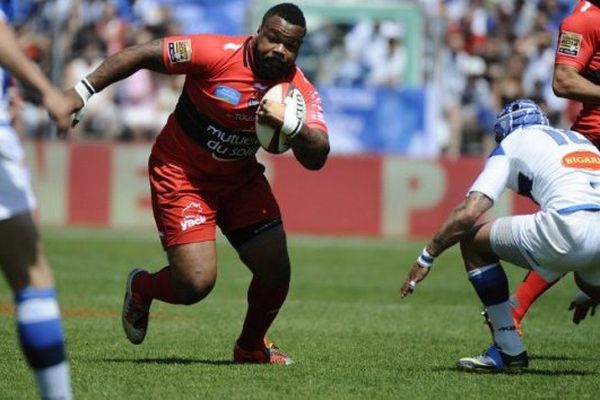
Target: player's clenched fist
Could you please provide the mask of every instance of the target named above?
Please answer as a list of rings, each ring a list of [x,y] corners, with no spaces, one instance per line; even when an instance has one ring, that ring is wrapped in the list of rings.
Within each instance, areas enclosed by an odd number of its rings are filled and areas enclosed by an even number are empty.
[[[257,118],[258,122],[264,124],[268,124],[276,128],[280,128],[283,124],[285,112],[285,104],[274,101],[263,99],[260,103],[257,109]]]

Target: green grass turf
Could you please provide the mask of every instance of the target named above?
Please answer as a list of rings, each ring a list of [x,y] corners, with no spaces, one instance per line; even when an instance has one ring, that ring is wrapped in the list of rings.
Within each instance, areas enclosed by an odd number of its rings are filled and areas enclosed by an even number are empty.
[[[119,316],[126,276],[132,266],[146,266],[153,271],[164,265],[164,255],[153,234],[147,233],[51,229],[43,231],[48,255],[55,271],[67,337],[75,396],[80,399],[198,399],[255,398],[331,399],[562,398],[598,398],[597,388],[600,377],[598,358],[599,318],[584,321],[580,326],[572,325],[567,307],[574,289],[571,277],[558,284],[534,306],[524,324],[531,365],[530,370],[518,375],[464,373],[453,369],[456,358],[477,353],[489,345],[490,338],[479,314],[481,308],[462,268],[456,248],[439,258],[431,274],[412,297],[400,300],[399,287],[424,242],[294,237],[289,238],[294,277],[289,297],[269,336],[298,361],[293,367],[237,365],[230,363],[233,343],[239,331],[245,310],[245,291],[250,276],[224,239],[219,245],[219,278],[214,292],[202,303],[187,307],[154,303],[146,342],[134,347],[124,337]],[[4,399],[34,399],[34,385],[17,346],[9,303],[12,297],[3,281],[0,286],[0,397]],[[511,266],[507,269],[513,289],[525,272]]]

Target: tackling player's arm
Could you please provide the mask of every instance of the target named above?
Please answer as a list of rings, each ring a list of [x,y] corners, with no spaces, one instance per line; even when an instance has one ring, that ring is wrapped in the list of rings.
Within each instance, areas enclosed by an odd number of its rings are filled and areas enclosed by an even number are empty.
[[[463,236],[469,232],[481,216],[493,206],[493,202],[489,197],[482,193],[475,191],[469,194],[450,214],[442,226],[435,235],[431,242],[426,247],[428,253],[433,257],[437,257],[448,248],[459,242]]]
[[[30,61],[17,45],[18,41],[12,28],[5,22],[0,19],[0,42],[4,44],[0,48],[0,64],[6,68],[17,80],[39,92],[42,97],[43,104],[48,111],[50,115],[56,122],[59,131],[63,132],[67,130],[69,126],[70,111],[66,100],[58,89],[57,90],[37,66],[37,65]]]
[[[159,39],[146,43],[132,46],[124,49],[112,55],[105,60],[90,74],[67,93],[72,103],[72,113],[84,107],[88,99],[95,93],[99,92],[108,86],[114,83],[130,76],[141,69],[147,69],[158,72],[167,73],[163,58],[163,39]],[[78,84],[80,87],[78,91]]]
[[[434,258],[438,256],[448,248],[459,242],[464,236],[470,232],[479,218],[493,206],[493,200],[481,192],[473,191],[453,210],[437,232],[434,237],[427,245],[411,269],[407,278],[401,288],[401,294],[403,298],[414,290],[416,284],[424,279],[429,272]]]
[[[554,69],[553,78],[553,90],[556,96],[570,99],[581,102],[590,103],[600,103],[600,86],[593,83],[581,75],[579,71],[575,66],[564,64],[556,64]]]

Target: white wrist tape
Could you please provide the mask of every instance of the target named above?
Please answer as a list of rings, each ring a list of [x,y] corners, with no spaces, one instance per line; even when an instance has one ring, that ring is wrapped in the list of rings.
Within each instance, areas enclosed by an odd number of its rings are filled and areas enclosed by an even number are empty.
[[[77,124],[83,117],[85,113],[85,109],[89,100],[96,92],[94,88],[87,79],[88,78],[84,78],[74,86],[74,89],[81,98],[83,102],[83,107],[76,112],[73,118],[74,124]]]
[[[87,79],[88,78],[84,78],[76,84],[74,88],[74,89],[82,99],[84,104],[84,108],[86,106],[88,101],[91,97],[92,95],[96,93],[96,91]]]
[[[419,265],[425,268],[431,268],[435,259],[435,257],[428,253],[425,246],[416,261]]]
[[[289,97],[284,100],[285,108],[284,119],[283,124],[281,128],[281,132],[285,134],[289,139],[291,139],[298,135],[302,127],[302,121],[296,115],[296,111],[292,104],[289,104],[293,101]]]

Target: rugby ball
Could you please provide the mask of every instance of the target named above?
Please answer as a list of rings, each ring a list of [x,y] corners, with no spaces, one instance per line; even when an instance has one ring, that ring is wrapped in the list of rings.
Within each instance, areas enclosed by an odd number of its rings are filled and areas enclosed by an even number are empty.
[[[270,88],[262,98],[272,101],[283,103],[286,98],[291,98],[286,107],[292,107],[295,109],[296,117],[304,122],[306,119],[306,105],[303,97],[297,87],[289,83],[285,82],[276,85]],[[281,133],[280,130],[269,125],[260,123],[256,120],[256,132],[259,143],[267,152],[278,154],[285,152],[291,147],[285,134]]]

